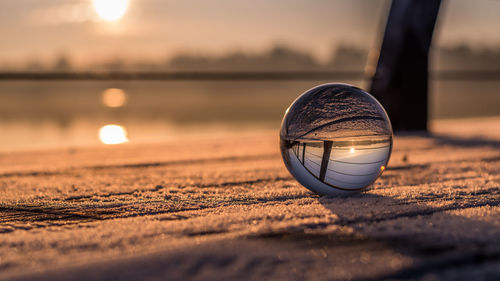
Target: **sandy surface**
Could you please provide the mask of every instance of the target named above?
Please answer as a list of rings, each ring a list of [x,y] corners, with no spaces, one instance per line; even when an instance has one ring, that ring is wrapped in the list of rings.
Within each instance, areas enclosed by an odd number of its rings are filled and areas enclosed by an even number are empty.
[[[401,134],[397,136],[389,168],[366,193],[342,198],[319,197],[296,183],[285,169],[278,151],[278,132],[261,131],[242,135],[208,137],[150,145],[131,145],[30,152],[0,153],[0,280],[139,280],[347,280],[411,279],[434,280],[500,280],[500,119],[488,120],[444,121],[433,124],[435,135]]]

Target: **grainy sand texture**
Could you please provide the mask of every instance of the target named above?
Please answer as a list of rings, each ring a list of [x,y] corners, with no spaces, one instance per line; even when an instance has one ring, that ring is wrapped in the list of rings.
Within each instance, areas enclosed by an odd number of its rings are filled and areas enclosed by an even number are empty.
[[[5,280],[381,280],[500,280],[500,119],[463,120],[433,123],[434,134],[400,134],[395,137],[394,148],[388,168],[368,191],[354,196],[334,198],[315,195],[298,184],[285,169],[280,156],[277,131],[258,131],[222,136],[215,135],[146,145],[130,144],[115,146],[0,153],[0,279]]]

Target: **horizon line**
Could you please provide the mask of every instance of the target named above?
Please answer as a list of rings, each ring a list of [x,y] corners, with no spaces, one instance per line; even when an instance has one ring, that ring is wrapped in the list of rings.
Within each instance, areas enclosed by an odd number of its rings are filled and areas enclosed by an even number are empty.
[[[45,71],[41,72],[31,71],[0,71],[0,81],[15,80],[209,80],[217,81],[230,80],[263,80],[329,80],[333,79],[356,80],[370,80],[374,77],[368,74],[364,71],[356,70],[313,70],[271,71],[235,71],[226,70],[222,71]],[[429,80],[450,81],[500,81],[500,69],[496,70],[447,70],[433,71],[429,72]]]

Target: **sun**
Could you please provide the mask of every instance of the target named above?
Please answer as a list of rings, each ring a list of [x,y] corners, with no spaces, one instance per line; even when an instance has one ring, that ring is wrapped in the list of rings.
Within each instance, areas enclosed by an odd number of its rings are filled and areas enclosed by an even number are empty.
[[[121,18],[125,13],[128,7],[128,0],[93,0],[93,7],[101,19],[108,21],[115,21]]]
[[[124,143],[129,141],[127,137],[127,133],[124,127],[118,125],[110,124],[111,125],[106,125],[100,128],[99,133],[99,138],[102,143],[107,144],[119,144]]]

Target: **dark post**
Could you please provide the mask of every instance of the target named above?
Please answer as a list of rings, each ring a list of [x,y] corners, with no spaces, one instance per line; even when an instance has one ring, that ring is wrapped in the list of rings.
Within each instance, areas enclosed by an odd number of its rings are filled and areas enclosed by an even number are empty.
[[[323,181],[325,180],[326,172],[328,168],[328,165],[332,149],[333,143],[333,141],[324,141],[324,149],[322,157],[322,162],[320,168],[320,173],[319,178],[322,182]]]
[[[386,27],[375,74],[373,78],[370,92],[379,100],[388,112],[394,130],[427,130],[428,100],[428,55],[434,28],[440,5],[441,0],[393,0]]]

